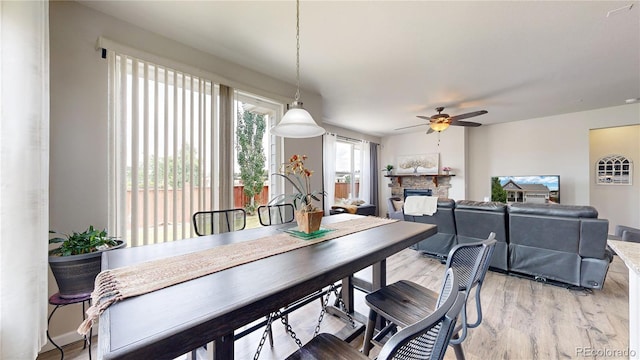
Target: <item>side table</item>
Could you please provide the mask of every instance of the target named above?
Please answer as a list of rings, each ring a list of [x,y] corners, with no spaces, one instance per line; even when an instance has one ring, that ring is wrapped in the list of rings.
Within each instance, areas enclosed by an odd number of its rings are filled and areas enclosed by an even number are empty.
[[[64,306],[78,303],[82,303],[82,311],[83,321],[85,318],[85,303],[91,304],[91,293],[81,294],[76,297],[70,298],[64,298],[60,296],[60,293],[55,293],[50,297],[48,301],[50,305],[55,305],[55,307],[51,312],[48,318],[46,335],[49,341],[60,351],[61,355],[61,360],[65,359],[64,358],[64,352],[61,347],[56,344],[52,339],[49,334],[48,328],[52,317],[58,308]],[[92,328],[89,333],[89,337],[85,336],[83,349],[88,347],[89,356],[89,360],[91,360],[91,344]]]

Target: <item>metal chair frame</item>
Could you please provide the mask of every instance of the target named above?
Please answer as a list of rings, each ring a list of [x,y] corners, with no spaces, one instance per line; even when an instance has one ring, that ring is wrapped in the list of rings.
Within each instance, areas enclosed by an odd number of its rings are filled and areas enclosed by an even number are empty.
[[[269,226],[279,224],[289,223],[294,221],[294,208],[292,204],[280,204],[276,205],[265,205],[259,206],[257,210],[259,221],[262,226]],[[263,214],[266,215],[264,219]]]
[[[194,213],[192,218],[194,229],[197,235],[200,236],[210,235],[220,233],[243,230],[246,225],[246,211],[241,208],[233,208],[233,209],[205,211],[201,211]],[[200,218],[207,216],[205,215],[210,215],[209,222],[211,229],[211,233],[205,232],[205,227],[199,227],[199,224],[204,225],[200,222]],[[243,222],[241,228],[236,228],[231,224],[235,225],[235,216],[238,214],[242,214],[242,218]],[[219,224],[226,225],[226,231],[220,231]],[[218,214],[219,216],[214,216]]]

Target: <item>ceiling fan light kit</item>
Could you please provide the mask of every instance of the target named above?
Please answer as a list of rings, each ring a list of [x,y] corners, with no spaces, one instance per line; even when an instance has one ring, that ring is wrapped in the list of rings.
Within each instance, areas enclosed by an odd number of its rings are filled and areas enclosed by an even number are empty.
[[[456,126],[475,127],[482,125],[479,123],[467,121],[460,121],[460,120],[489,113],[485,110],[482,110],[453,116],[443,113],[445,107],[437,107],[435,110],[439,113],[429,117],[425,116],[416,116],[419,118],[429,120],[430,123],[414,125],[396,129],[394,130],[400,130],[420,126],[427,125],[431,128],[427,131],[427,135],[433,132],[442,132],[452,125]]]
[[[296,7],[296,89],[295,99],[277,126],[271,127],[270,132],[277,136],[293,138],[306,138],[319,136],[325,134],[325,129],[317,125],[308,111],[304,109],[300,101],[300,78],[299,74],[300,64],[300,47],[299,24],[299,0],[296,0]]]
[[[450,125],[446,120],[444,121],[431,121],[429,125],[431,129],[437,132],[440,132],[446,130],[449,126]]]

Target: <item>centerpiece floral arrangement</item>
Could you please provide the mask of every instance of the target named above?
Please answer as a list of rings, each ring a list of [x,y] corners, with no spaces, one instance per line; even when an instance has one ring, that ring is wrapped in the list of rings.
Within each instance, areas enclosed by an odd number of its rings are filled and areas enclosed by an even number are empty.
[[[296,220],[301,231],[309,233],[318,230],[320,226],[320,222],[323,215],[323,210],[314,205],[314,201],[320,202],[322,196],[326,196],[326,192],[318,190],[311,190],[311,178],[313,171],[305,167],[304,162],[309,158],[305,155],[300,156],[296,154],[290,157],[289,161],[282,166],[281,173],[273,174],[283,178],[292,185],[295,191],[291,194],[281,194],[272,199],[269,203],[284,203],[290,201],[296,211]]]
[[[284,163],[280,173],[273,174],[283,178],[294,187],[295,192],[292,194],[280,194],[270,201],[272,202],[283,203],[290,199],[296,211],[309,212],[316,211],[320,208],[314,205],[313,200],[320,201],[320,196],[326,196],[326,192],[317,190],[311,190],[311,182],[310,178],[314,172],[304,166],[304,161],[309,158],[305,155],[296,155],[291,156],[288,163]]]

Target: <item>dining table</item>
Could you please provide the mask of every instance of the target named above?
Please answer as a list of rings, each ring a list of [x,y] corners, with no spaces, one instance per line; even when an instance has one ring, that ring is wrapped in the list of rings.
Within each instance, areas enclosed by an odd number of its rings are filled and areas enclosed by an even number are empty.
[[[371,290],[386,285],[385,259],[438,232],[435,225],[401,221],[388,221],[381,225],[245,263],[144,294],[127,298],[114,303],[99,315],[98,359],[172,359],[209,343],[214,344],[212,351],[215,359],[234,359],[234,331],[266,316],[305,296],[342,280],[341,296],[345,299],[346,311],[353,312],[353,274],[370,266],[374,266]],[[160,259],[209,250],[222,246],[278,235],[296,224],[291,223],[174,241],[108,251],[102,255],[102,270],[117,269]],[[340,214],[324,217],[321,223],[325,226],[364,217],[359,215]]]

